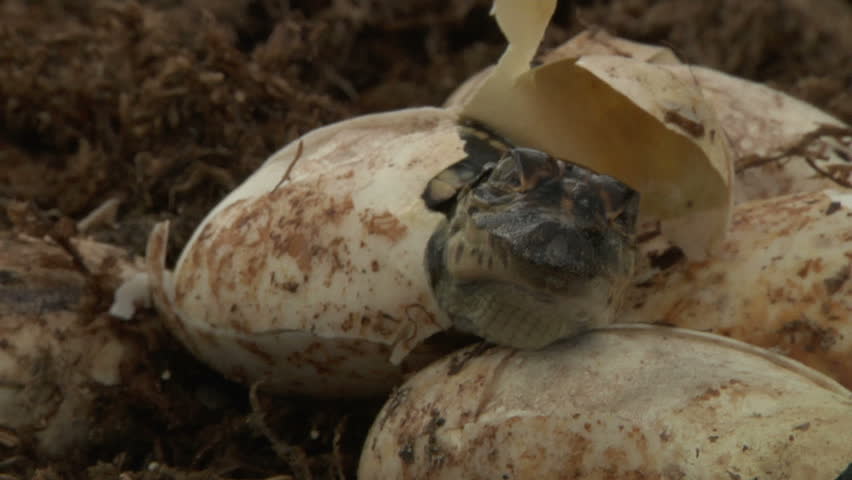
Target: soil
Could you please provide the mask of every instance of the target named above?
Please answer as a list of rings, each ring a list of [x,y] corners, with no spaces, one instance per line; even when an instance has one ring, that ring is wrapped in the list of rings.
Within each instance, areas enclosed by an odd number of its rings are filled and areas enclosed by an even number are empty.
[[[141,255],[152,224],[166,219],[172,222],[170,253],[179,252],[204,214],[276,149],[316,127],[365,113],[422,105],[437,105],[465,78],[498,59],[505,41],[489,15],[488,0],[345,0],[323,1],[223,0],[42,0],[4,0],[0,6],[0,205],[0,230],[25,229],[11,212],[24,202],[42,217],[61,226],[80,219],[112,198],[120,201],[116,219],[92,226],[86,234]],[[39,458],[25,441],[0,447],[0,478],[111,478],[134,479],[203,478],[354,478],[361,441],[383,399],[360,402],[273,398],[227,382],[191,358],[177,343],[166,338],[151,351],[148,373],[170,372],[171,378],[158,387],[128,386],[101,393],[106,427],[93,436],[91,446],[58,458]],[[683,59],[772,85],[852,123],[852,4],[839,0],[757,0],[749,2],[734,0],[561,1],[543,48],[553,47],[586,27],[600,27],[627,38],[670,46]]]

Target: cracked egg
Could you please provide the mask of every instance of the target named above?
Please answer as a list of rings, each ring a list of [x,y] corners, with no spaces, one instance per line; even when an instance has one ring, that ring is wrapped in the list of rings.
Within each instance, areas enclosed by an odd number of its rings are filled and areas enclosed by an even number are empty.
[[[364,116],[315,130],[274,154],[256,172],[209,213],[182,252],[173,272],[164,267],[167,225],[157,226],[149,240],[148,265],[155,303],[171,329],[195,355],[233,379],[248,383],[262,380],[264,387],[278,392],[326,396],[374,395],[386,392],[406,375],[458,346],[437,333],[447,331],[453,324],[434,299],[424,262],[424,248],[444,215],[428,209],[420,197],[430,179],[466,158],[468,146],[459,133],[459,125],[474,120],[520,147],[536,149],[616,178],[640,192],[640,216],[660,219],[668,237],[691,255],[702,257],[724,237],[731,213],[731,164],[727,143],[712,112],[693,83],[674,78],[656,64],[610,56],[529,69],[556,2],[497,1],[496,17],[510,44],[490,78],[461,107],[419,108]],[[506,102],[503,110],[491,107]]]

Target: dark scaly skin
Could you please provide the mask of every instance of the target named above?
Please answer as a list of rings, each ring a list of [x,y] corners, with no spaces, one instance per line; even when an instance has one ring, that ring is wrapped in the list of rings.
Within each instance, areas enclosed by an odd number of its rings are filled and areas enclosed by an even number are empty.
[[[459,134],[464,142],[465,158],[442,171],[428,183],[422,197],[428,208],[450,215],[455,206],[458,195],[462,188],[472,183],[481,176],[487,164],[496,164],[504,154],[514,147],[510,143],[479,124],[466,124],[459,127]]]
[[[491,156],[501,158],[495,163],[485,162],[474,176],[466,172],[476,170],[467,159],[435,177],[442,184],[438,189],[433,182],[424,194],[427,205],[436,198],[435,192],[442,189],[443,200],[429,206],[445,212],[448,217],[435,231],[427,244],[425,261],[433,290],[440,306],[447,312],[457,328],[499,344],[522,348],[541,348],[555,341],[611,322],[633,271],[635,252],[635,225],[638,212],[638,193],[613,178],[551,157],[540,151],[510,147]],[[445,195],[457,187],[455,197]],[[457,171],[465,172],[460,178],[453,178]]]

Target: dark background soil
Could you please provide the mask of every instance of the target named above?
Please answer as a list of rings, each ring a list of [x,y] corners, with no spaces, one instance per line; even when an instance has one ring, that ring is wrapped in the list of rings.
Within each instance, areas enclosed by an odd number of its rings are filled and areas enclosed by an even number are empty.
[[[52,221],[81,218],[110,198],[121,199],[116,225],[104,224],[91,233],[141,255],[151,225],[166,218],[172,221],[171,252],[177,253],[203,215],[275,150],[313,128],[363,113],[438,103],[465,78],[497,59],[505,44],[489,14],[490,0],[343,0],[321,1],[228,0],[156,0],[133,2],[118,0],[0,0],[0,207],[23,200]],[[168,367],[174,376],[163,388],[128,387],[103,393],[104,430],[93,433],[93,446],[60,459],[40,459],[24,445],[0,451],[0,478],[115,478],[123,471],[126,478],[265,478],[280,474],[303,478],[353,478],[361,441],[380,402],[315,402],[258,395],[253,410],[268,412],[263,423],[253,414],[247,389],[227,383],[186,356],[176,344],[161,341],[148,366],[153,373]],[[585,27],[601,27],[627,38],[671,46],[681,58],[769,84],[808,101],[852,124],[852,3],[835,0],[705,0],[616,0],[612,1],[561,1],[543,48],[553,47]],[[21,227],[0,208],[0,230]]]

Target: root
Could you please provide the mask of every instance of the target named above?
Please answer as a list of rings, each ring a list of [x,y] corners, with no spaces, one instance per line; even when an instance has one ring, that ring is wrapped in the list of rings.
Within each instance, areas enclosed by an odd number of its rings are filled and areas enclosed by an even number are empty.
[[[265,422],[265,413],[260,403],[258,395],[258,388],[262,385],[263,380],[252,383],[249,394],[252,412],[250,419],[251,424],[265,436],[270,443],[277,456],[282,460],[289,465],[295,480],[312,480],[312,476],[305,451],[301,447],[287,444],[280,439]]]
[[[808,148],[822,137],[834,138],[843,144],[843,138],[852,136],[852,128],[830,125],[821,125],[816,129],[803,136],[798,142],[779,154],[764,157],[752,155],[745,157],[738,162],[735,168],[735,173],[739,174],[745,170],[781,161],[793,156],[800,156],[819,175],[824,177],[845,188],[852,188],[852,184],[848,179],[852,173],[852,164],[847,168],[843,165],[830,165],[827,170],[817,165],[814,159],[814,152]]]

